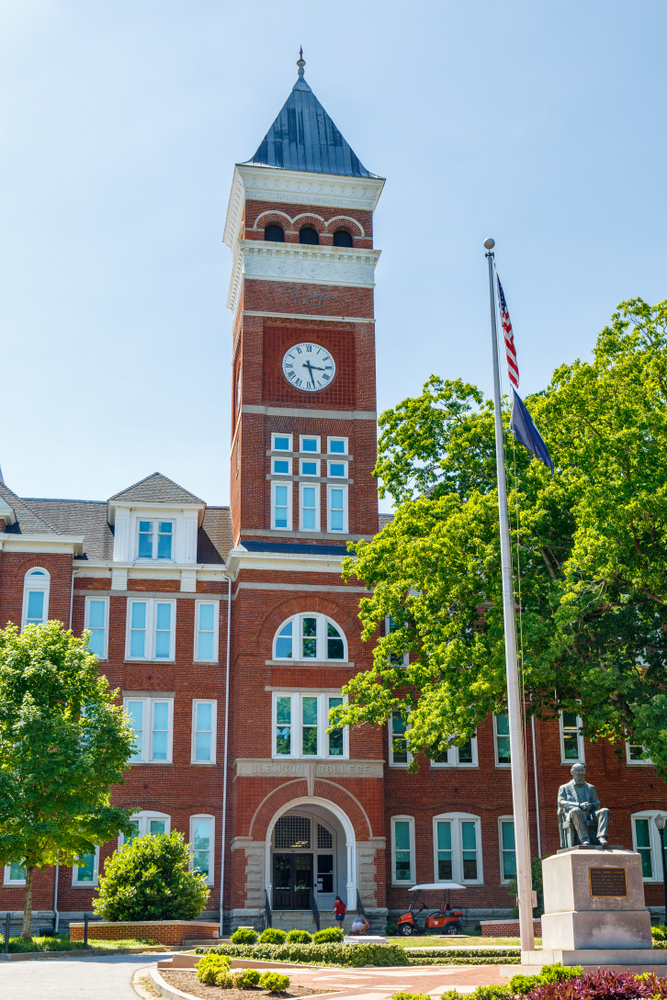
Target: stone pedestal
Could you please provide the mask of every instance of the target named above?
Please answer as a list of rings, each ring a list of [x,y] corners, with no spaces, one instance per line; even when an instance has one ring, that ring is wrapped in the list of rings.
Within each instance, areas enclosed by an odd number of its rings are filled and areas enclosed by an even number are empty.
[[[661,967],[663,974],[667,971],[667,950],[652,950],[650,915],[645,907],[641,860],[638,853],[617,849],[573,848],[546,859],[542,862],[545,912],[542,918],[543,951],[522,952],[522,965],[549,964],[560,961],[565,965],[582,965],[590,969],[602,967],[647,969]]]

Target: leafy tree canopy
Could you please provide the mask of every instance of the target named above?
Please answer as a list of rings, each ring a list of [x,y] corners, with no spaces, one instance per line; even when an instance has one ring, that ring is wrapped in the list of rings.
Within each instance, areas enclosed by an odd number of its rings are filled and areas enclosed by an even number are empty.
[[[44,625],[29,626],[21,633],[13,624],[0,631],[0,865],[22,860],[26,870],[26,892],[23,937],[29,937],[33,870],[58,862],[71,865],[122,830],[130,834],[129,811],[110,805],[110,786],[123,783],[123,772],[133,751],[134,735],[122,711],[114,702],[118,692],[110,690],[107,680],[99,671],[97,656],[87,650],[87,636],[79,639],[55,620]]]
[[[642,745],[663,774],[667,772],[667,694],[665,690],[667,603],[667,301],[653,307],[638,299],[622,303],[598,338],[592,361],[560,366],[545,391],[527,399],[530,411],[547,444],[557,469],[554,476],[522,447],[506,443],[510,516],[515,519],[513,547],[524,654],[522,678],[531,713],[546,719],[561,709],[581,715],[586,736]],[[352,725],[383,722],[394,708],[400,710],[411,727],[407,735],[410,751],[433,757],[469,738],[488,713],[507,710],[492,404],[472,385],[431,376],[419,398],[408,399],[382,415],[377,468],[381,495],[389,494],[397,505],[394,520],[371,542],[354,543],[355,556],[346,560],[343,575],[360,579],[374,592],[360,603],[364,639],[375,639],[387,615],[394,631],[376,641],[373,670],[357,675],[346,688],[350,704],[332,712],[331,721]]]

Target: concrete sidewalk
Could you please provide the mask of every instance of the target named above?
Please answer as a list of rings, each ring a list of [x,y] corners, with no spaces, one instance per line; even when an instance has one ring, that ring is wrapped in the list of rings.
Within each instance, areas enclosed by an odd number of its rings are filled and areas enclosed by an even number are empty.
[[[170,951],[166,950],[162,953],[146,955],[126,955],[79,959],[57,958],[46,958],[37,961],[3,963],[0,967],[0,997],[4,1000],[138,1000],[137,995],[130,984],[135,971],[170,956]]]

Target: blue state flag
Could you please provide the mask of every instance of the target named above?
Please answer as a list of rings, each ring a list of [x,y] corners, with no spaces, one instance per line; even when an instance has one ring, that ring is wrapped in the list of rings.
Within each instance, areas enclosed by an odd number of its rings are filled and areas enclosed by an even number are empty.
[[[553,463],[546,445],[535,425],[526,407],[514,388],[512,388],[513,398],[510,422],[510,428],[517,441],[530,451],[539,460],[549,467],[553,475],[554,471]]]

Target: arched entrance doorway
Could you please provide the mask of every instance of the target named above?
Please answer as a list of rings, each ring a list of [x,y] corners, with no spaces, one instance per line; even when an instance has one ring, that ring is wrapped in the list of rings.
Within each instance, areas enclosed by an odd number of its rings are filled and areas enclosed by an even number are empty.
[[[335,895],[340,895],[350,908],[356,906],[356,858],[354,829],[347,815],[334,803],[315,797],[305,797],[288,802],[275,813],[267,829],[265,848],[266,852],[266,887],[273,910],[309,910],[311,906],[310,891],[314,890],[319,910],[332,910]]]

